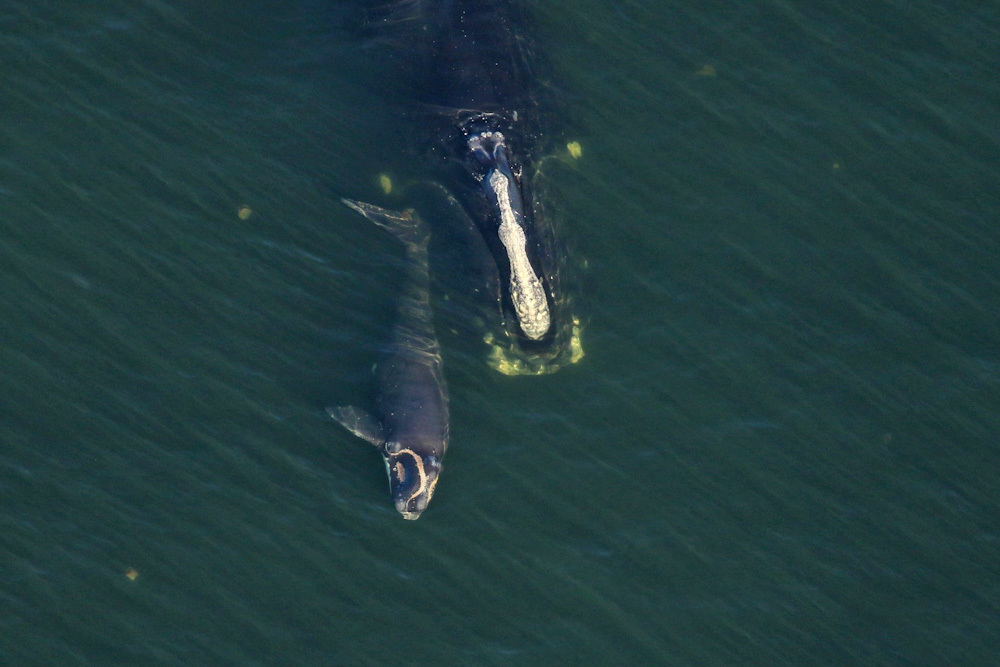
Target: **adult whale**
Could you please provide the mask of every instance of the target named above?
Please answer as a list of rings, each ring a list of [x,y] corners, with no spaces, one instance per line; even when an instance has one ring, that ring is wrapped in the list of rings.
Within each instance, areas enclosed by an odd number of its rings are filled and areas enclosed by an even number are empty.
[[[406,143],[422,144],[446,187],[488,247],[495,267],[488,291],[497,307],[497,335],[486,336],[494,345],[493,366],[508,373],[548,373],[580,358],[579,324],[561,284],[566,260],[552,220],[535,197],[538,154],[543,140],[547,104],[536,70],[537,59],[525,12],[516,0],[408,0],[371,6],[364,15],[368,28],[389,37],[401,62],[409,65],[406,98],[411,102],[409,115],[418,140]]]
[[[414,212],[395,212],[360,202],[344,199],[346,204],[402,241],[406,248],[405,281],[396,311],[396,320],[389,340],[384,349],[385,356],[377,365],[378,394],[374,414],[353,406],[327,408],[330,416],[356,435],[375,445],[383,457],[389,478],[390,490],[396,508],[405,519],[416,520],[426,508],[436,488],[449,438],[448,392],[442,370],[442,360],[434,328],[429,298],[428,227]]]

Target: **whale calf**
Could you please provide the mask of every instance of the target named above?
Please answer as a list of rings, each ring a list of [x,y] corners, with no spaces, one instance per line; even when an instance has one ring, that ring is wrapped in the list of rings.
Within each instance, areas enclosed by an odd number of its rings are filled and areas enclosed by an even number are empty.
[[[327,408],[329,415],[354,434],[374,445],[383,457],[389,479],[390,491],[396,509],[405,519],[416,520],[426,508],[436,488],[449,438],[449,401],[429,298],[429,274],[428,245],[430,234],[427,225],[412,211],[393,211],[345,198],[344,203],[400,240],[405,247],[405,272],[392,331],[376,370],[377,388],[376,405],[373,414],[352,405]]]

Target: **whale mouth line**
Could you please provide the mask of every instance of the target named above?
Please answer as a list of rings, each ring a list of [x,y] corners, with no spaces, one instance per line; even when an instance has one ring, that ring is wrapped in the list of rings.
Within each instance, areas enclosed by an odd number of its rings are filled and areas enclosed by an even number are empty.
[[[440,459],[433,455],[422,455],[409,448],[403,448],[397,443],[388,443],[399,447],[394,450],[387,448],[383,455],[389,479],[390,489],[397,510],[406,520],[416,520],[426,508],[433,496],[440,474]]]

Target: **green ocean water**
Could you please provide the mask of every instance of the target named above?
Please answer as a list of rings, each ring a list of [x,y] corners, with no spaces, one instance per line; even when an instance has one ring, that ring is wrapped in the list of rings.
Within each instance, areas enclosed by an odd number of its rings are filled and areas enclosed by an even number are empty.
[[[666,664],[995,664],[1000,643],[1000,325],[1000,119],[1000,5],[994,2],[665,3],[532,1],[538,36],[566,113],[558,137],[581,142],[582,158],[551,162],[547,190],[577,271],[585,358],[552,376],[507,377],[490,370],[462,306],[462,276],[436,275],[438,322],[452,404],[451,446],[432,506],[418,522],[403,522],[390,504],[381,458],[326,417],[324,406],[369,398],[371,363],[391,320],[399,249],[380,231],[339,204],[340,196],[380,200],[379,173],[402,183],[422,177],[399,143],[399,120],[372,49],[335,28],[344,11],[337,3],[10,0],[0,5],[0,663],[5,665]]]

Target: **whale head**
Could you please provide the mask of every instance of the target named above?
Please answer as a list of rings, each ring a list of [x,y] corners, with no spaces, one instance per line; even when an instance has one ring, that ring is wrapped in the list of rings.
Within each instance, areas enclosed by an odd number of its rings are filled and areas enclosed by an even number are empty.
[[[432,498],[442,467],[440,458],[432,454],[420,454],[412,449],[404,447],[398,443],[388,442],[383,454],[388,474],[391,494],[395,507],[404,519],[416,520],[426,508]]]
[[[539,341],[549,332],[551,325],[550,308],[543,279],[532,262],[532,251],[526,235],[528,226],[520,180],[510,165],[504,135],[497,131],[484,131],[471,136],[467,142],[470,151],[482,169],[481,180],[483,192],[498,223],[496,230],[499,243],[506,255],[509,297],[521,332],[529,341]]]

